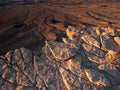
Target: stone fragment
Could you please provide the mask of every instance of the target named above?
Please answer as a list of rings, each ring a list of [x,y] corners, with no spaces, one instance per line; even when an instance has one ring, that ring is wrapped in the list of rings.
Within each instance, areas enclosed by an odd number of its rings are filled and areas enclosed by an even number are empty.
[[[109,35],[114,36],[115,34],[115,29],[110,27],[105,28],[103,27],[96,27],[96,34],[101,35]]]
[[[47,42],[46,47],[47,48],[48,46],[48,48],[54,57],[55,58],[57,59],[55,60],[59,60],[63,61],[68,59],[71,58],[76,55],[76,51],[75,50],[71,48],[67,48],[67,46],[66,45],[61,43]]]
[[[103,28],[106,34],[108,34],[112,36],[115,36],[115,29],[110,27],[106,27],[108,28]]]
[[[31,51],[24,48],[20,48],[22,49],[16,49],[14,52],[14,56],[15,54],[14,58],[17,62],[15,63],[17,63],[19,67],[18,68],[22,70],[25,75],[29,77],[27,78],[32,82],[30,83],[35,83],[34,70],[33,63],[33,59],[32,52]]]
[[[7,65],[5,61],[5,60],[0,58],[0,72],[1,76],[2,74],[7,67]]]
[[[69,90],[77,90],[85,88],[90,89],[97,88],[95,87],[91,87],[93,86],[89,84],[88,80],[86,80],[84,70],[81,68],[83,68],[82,65],[82,60],[84,60],[84,58],[82,56],[78,55],[77,56],[73,58],[68,60],[62,64],[62,65],[59,69],[60,73],[62,77],[63,82],[67,88]]]
[[[96,34],[100,35],[104,33],[104,30],[102,28],[98,27],[97,27],[95,31],[96,31]]]
[[[78,42],[65,38],[62,38],[63,42],[70,48],[73,48],[78,49],[80,47],[78,43]]]
[[[79,76],[80,75],[82,75],[82,70],[81,72],[82,66],[82,61],[83,57],[79,55],[76,56],[68,60],[64,63],[63,62],[62,67],[64,67],[64,69],[69,70],[70,70],[70,72],[75,74]]]
[[[35,55],[34,58],[34,64],[36,75],[36,82],[37,80],[36,87],[40,88],[38,89],[47,88],[51,90],[55,90],[59,88],[62,88],[64,90],[65,88],[64,83],[63,85],[62,80],[60,76],[61,75],[59,75],[57,70],[58,70],[54,62],[49,59],[52,57],[48,58],[43,54],[42,53],[41,57],[39,57]]]
[[[70,40],[77,40],[78,39],[78,35],[80,34],[76,33],[79,31],[74,27],[70,26],[69,25],[66,31],[66,34]]]
[[[118,85],[120,83],[119,79],[120,81],[120,73],[118,68],[115,64],[111,64],[105,63],[107,64],[103,64],[99,65],[98,69],[99,67],[99,69],[105,71],[103,72],[107,72],[106,75],[108,75],[109,78],[111,82],[110,81],[111,85]],[[120,65],[120,64],[119,63],[119,65]]]
[[[97,71],[92,70],[88,70],[86,69],[85,71],[86,75],[90,82],[96,85],[101,86],[110,86],[110,82],[109,81],[104,74],[101,73]]]
[[[15,86],[8,82],[0,78],[0,90],[15,90]]]
[[[32,62],[32,57],[33,59],[32,55],[32,51],[29,50],[24,48],[21,48],[21,52],[25,63],[27,63]]]
[[[87,44],[82,44],[83,48],[85,51],[86,57],[91,61],[98,64],[105,63],[105,52],[104,52],[98,48],[95,47]]]
[[[18,72],[16,74],[16,83],[17,81],[18,85],[25,86],[31,86],[32,87],[33,86],[28,77],[28,75],[27,77],[24,73]]]
[[[99,41],[99,36],[86,35],[83,35],[81,38],[84,42],[90,45],[92,45],[98,48],[100,48],[100,41],[99,43],[100,39]]]
[[[3,71],[2,78],[10,82],[11,83],[15,83],[15,74],[16,72],[11,68],[8,67]]]
[[[17,71],[26,69],[25,68],[25,64],[24,59],[20,50],[21,49],[15,49],[13,55],[12,54],[12,59],[11,63],[13,64],[13,68]]]
[[[5,54],[5,56],[7,59],[9,63],[10,63],[12,59],[13,51],[12,50],[8,52]]]
[[[116,44],[112,38],[111,36],[105,35],[103,36],[101,36],[101,49],[103,49],[105,51],[114,50],[115,51],[119,51],[119,46],[117,45]]]
[[[15,90],[37,90],[37,88],[35,87],[31,87],[21,86],[17,86]]]
[[[120,37],[114,37],[114,41],[120,46]]]
[[[107,63],[111,63],[120,57],[120,56],[116,51],[110,50],[109,50],[105,56],[106,57],[106,61]]]

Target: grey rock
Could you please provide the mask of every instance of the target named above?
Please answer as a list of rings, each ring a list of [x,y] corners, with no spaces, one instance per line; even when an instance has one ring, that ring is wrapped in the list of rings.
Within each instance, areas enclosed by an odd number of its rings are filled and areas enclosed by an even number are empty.
[[[15,88],[15,86],[8,82],[3,79],[2,81],[2,79],[0,80],[1,84],[0,89],[3,90],[14,90]]]
[[[98,64],[105,63],[105,52],[101,50],[100,49],[95,47],[96,46],[92,46],[88,44],[82,44],[83,47],[85,51],[85,53],[88,59],[93,62]]]
[[[105,36],[101,36],[101,47],[102,49],[107,51],[110,50],[116,50],[115,44],[116,44],[112,38],[112,37],[108,35],[103,35]],[[112,43],[112,44],[111,45],[111,43]]]
[[[94,47],[100,48],[99,36],[95,35],[97,36],[89,35],[83,35],[81,38],[83,41],[84,42],[92,46],[96,46]]]
[[[109,81],[105,76],[105,75],[97,71],[91,70],[85,70],[86,75],[90,82],[91,82],[96,85],[101,86],[110,86],[110,82]]]
[[[119,67],[113,64],[102,64],[100,65],[99,65],[98,69],[99,67],[99,69],[104,71],[108,73],[105,74],[109,76],[109,80],[110,80],[112,85],[119,85],[120,81],[119,82],[120,78],[119,75],[120,77],[120,72],[118,68]]]
[[[48,48],[48,51],[49,49],[56,60],[60,60],[63,61],[68,59],[71,58],[76,55],[76,53],[75,49],[71,48],[68,48],[66,44],[55,42],[49,41],[48,43],[46,40],[46,48]]]
[[[37,90],[37,88],[35,87],[26,87],[22,86],[18,86],[17,85],[16,90]]]

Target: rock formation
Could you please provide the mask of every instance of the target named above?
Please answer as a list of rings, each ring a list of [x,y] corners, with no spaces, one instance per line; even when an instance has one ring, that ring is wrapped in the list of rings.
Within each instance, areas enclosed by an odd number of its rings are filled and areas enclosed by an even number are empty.
[[[119,40],[114,39],[114,37],[120,37],[117,33],[120,33],[118,29],[116,29],[109,27],[97,27],[87,26],[77,27],[69,26],[66,32],[68,37],[68,38],[63,38],[63,42],[58,42],[50,40],[45,40],[45,45],[39,53],[23,48],[24,47],[17,49],[11,50],[5,54],[6,55],[0,57],[0,89],[3,90],[119,90],[120,88],[120,53]],[[72,35],[72,40],[71,37],[69,38],[69,32],[71,36]],[[109,32],[107,31],[109,28]],[[73,33],[71,34],[71,32],[75,32]]]
[[[112,26],[116,28],[120,28],[120,14],[119,10],[120,6],[118,0],[70,0],[43,0],[49,3],[42,3],[44,4],[39,3],[35,4],[31,4],[25,3],[27,4],[21,3],[17,3],[23,0],[17,0],[18,1],[16,3],[5,5],[0,6],[0,55],[3,55],[9,51],[9,50],[18,48],[23,47],[36,51],[41,51],[42,46],[44,46],[45,42],[44,44],[45,39],[50,40],[58,41],[62,41],[62,37],[66,37],[65,31],[66,31],[67,26],[71,25],[74,26],[81,26],[85,25],[98,26]],[[114,36],[114,40],[118,42],[120,38],[116,36],[115,38]],[[0,0],[1,1],[16,1],[16,0]],[[34,1],[32,0],[24,0],[25,2],[30,1]],[[101,2],[105,1],[108,3],[103,3]]]

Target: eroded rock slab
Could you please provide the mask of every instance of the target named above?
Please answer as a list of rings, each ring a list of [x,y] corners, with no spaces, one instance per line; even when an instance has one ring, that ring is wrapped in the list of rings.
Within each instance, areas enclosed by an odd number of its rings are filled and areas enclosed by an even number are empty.
[[[102,29],[105,34],[91,33],[95,31],[96,28],[91,27],[90,26],[88,32],[87,30],[87,26],[82,27],[78,27],[76,28],[71,26],[71,30],[68,32],[75,32],[71,34],[76,36],[76,31],[79,31],[77,32],[77,36],[74,40],[74,38],[63,38],[63,42],[59,42],[47,40],[45,45],[42,49],[40,53],[38,54],[35,52],[28,49],[23,48],[23,47],[18,49],[12,50],[7,53],[3,56],[0,57],[0,89],[3,90],[15,90],[68,90],[114,90],[119,90],[120,80],[120,54],[118,49],[112,49],[117,47],[111,46],[112,45],[109,46],[113,48],[102,48],[102,40],[104,36],[110,37],[112,36]],[[85,28],[86,31],[83,33],[80,31],[84,31]],[[115,42],[113,38],[112,40],[114,42]],[[113,35],[116,36],[116,34]]]

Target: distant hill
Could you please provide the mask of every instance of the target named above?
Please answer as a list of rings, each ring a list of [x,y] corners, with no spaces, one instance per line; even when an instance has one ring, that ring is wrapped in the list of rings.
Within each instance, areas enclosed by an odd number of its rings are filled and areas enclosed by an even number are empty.
[[[100,2],[116,2],[120,1],[120,0],[0,0],[0,4],[6,4],[17,3],[15,4],[24,3],[44,3],[42,2],[47,3],[73,3],[71,4],[78,3],[89,3],[93,2],[91,3]]]
[[[18,4],[31,3],[41,3],[45,0],[0,0],[0,4],[2,5],[2,4],[6,5],[7,4]]]

